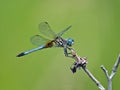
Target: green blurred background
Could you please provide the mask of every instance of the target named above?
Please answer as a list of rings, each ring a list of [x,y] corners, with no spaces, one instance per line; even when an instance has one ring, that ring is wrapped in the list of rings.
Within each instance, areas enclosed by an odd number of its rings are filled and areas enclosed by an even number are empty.
[[[44,21],[48,21],[50,25],[55,32],[59,32],[68,26],[72,24],[72,28],[63,36],[65,38],[70,37],[74,38],[75,42],[73,47],[81,57],[87,56],[89,64],[87,65],[89,69],[102,84],[107,88],[107,81],[103,72],[100,68],[100,65],[104,65],[110,72],[120,52],[120,1],[118,0],[0,0],[0,42],[1,40],[0,49],[0,90],[99,90],[89,77],[85,74],[83,70],[79,70],[79,71],[73,75],[69,68],[74,61],[70,58],[66,58],[63,53],[63,49],[57,48],[42,50],[20,58],[17,58],[16,55],[21,52],[36,47],[29,42],[30,37],[36,34],[39,34],[38,28],[38,24]],[[113,90],[118,90],[120,81],[120,66],[116,75],[113,80]]]

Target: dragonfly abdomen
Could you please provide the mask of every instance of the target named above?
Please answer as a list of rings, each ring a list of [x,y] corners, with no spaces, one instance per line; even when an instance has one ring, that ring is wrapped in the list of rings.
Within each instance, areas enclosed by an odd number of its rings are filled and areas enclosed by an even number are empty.
[[[44,49],[45,47],[45,45],[42,45],[42,46],[29,50],[25,52],[23,52],[17,55],[17,57],[20,57],[28,54],[34,52],[38,50]]]
[[[53,47],[54,43],[53,45],[54,40],[50,42],[45,45],[45,48],[48,48]]]

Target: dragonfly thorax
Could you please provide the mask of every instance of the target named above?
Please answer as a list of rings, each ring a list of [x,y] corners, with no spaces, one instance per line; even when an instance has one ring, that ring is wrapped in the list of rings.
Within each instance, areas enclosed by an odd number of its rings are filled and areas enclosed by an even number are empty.
[[[67,45],[67,41],[60,37],[57,37],[54,42],[55,42],[55,45],[59,47],[65,47],[63,46]]]

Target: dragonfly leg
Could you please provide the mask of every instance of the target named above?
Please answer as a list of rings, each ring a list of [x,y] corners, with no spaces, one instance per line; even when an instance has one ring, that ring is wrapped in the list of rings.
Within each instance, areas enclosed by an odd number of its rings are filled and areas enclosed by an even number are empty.
[[[65,56],[68,56],[67,50],[68,49],[64,48],[64,52]]]
[[[68,57],[68,53],[69,54],[67,50],[67,47],[64,47],[64,53],[66,57]]]
[[[73,58],[72,51],[71,53],[72,48],[68,47],[64,47],[64,53],[66,57],[68,57]],[[67,51],[70,50],[70,52]]]

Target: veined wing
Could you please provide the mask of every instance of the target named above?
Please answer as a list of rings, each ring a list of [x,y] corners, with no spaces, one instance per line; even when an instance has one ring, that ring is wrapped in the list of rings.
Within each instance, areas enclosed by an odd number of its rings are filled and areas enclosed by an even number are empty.
[[[57,34],[57,36],[61,36],[72,27],[71,25],[69,26],[65,29],[64,30]]]
[[[42,34],[50,38],[50,39],[54,39],[57,35],[53,32],[51,28],[47,22],[43,22],[39,24],[39,29]]]
[[[39,46],[44,45],[48,42],[50,41],[50,40],[43,37],[39,35],[34,35],[36,36],[31,37],[31,40],[32,44]]]

